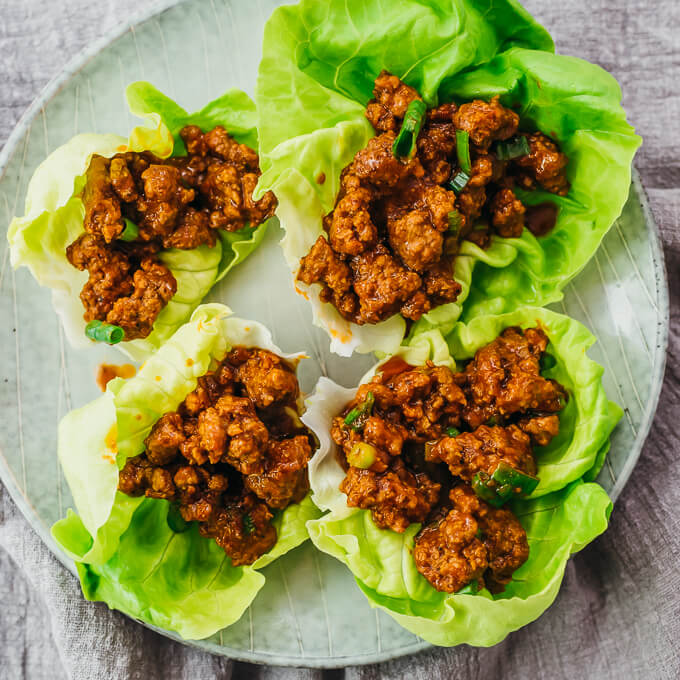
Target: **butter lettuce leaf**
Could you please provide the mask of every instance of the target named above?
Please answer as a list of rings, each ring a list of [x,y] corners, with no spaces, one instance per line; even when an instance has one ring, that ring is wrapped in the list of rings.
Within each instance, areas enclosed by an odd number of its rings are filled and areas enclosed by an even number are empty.
[[[86,348],[93,343],[84,336],[85,323],[79,294],[89,275],[74,268],[66,259],[66,247],[83,232],[84,207],[80,195],[85,183],[85,174],[93,154],[109,157],[124,151],[150,151],[161,158],[186,153],[178,132],[186,124],[197,124],[205,130],[221,124],[239,141],[257,149],[256,114],[254,104],[245,93],[237,90],[229,91],[194,114],[188,113],[147,82],[136,82],[129,86],[126,93],[130,111],[145,120],[146,124],[133,129],[128,139],[113,134],[80,134],[57,149],[37,168],[28,186],[24,217],[14,217],[8,232],[11,260],[14,267],[26,265],[39,284],[51,289],[54,307],[61,319],[67,337],[74,347]],[[228,233],[220,230],[217,244],[212,248],[203,245],[191,251],[172,249],[163,251],[159,258],[171,270],[177,281],[177,292],[158,316],[151,334],[146,338],[120,343],[117,347],[136,360],[143,360],[184,323],[214,284],[250,254],[264,238],[266,225]]]
[[[199,536],[196,525],[178,534],[167,523],[168,503],[161,500],[129,497],[117,490],[118,472],[129,457],[142,453],[146,436],[159,416],[176,408],[195,387],[199,378],[234,345],[259,346],[297,362],[303,355],[285,355],[273,344],[270,332],[260,324],[230,316],[232,312],[221,304],[198,306],[190,319],[142,367],[133,379],[112,379],[102,397],[66,415],[59,426],[58,456],[77,509],[52,527],[53,536],[62,549],[76,562],[85,595],[152,624],[166,628],[188,638],[203,638],[237,620],[265,582],[258,570],[307,539],[306,522],[320,515],[309,497],[274,516],[279,539],[272,550],[251,566],[235,567],[213,541]]]
[[[256,92],[263,173],[256,196],[272,188],[280,201],[277,214],[286,233],[281,245],[292,272],[296,274],[300,260],[323,231],[322,217],[334,207],[341,172],[374,133],[363,112],[377,74],[385,68],[419,91],[428,104],[500,95],[503,103],[517,108],[525,124],[557,139],[571,160],[567,172],[573,187],[565,199],[534,191],[525,202],[555,201],[560,208],[556,227],[549,236],[537,240],[527,229],[519,239],[494,238],[487,251],[466,242],[455,264],[454,276],[464,289],[456,303],[440,306],[415,325],[414,333],[457,319],[510,311],[521,305],[541,306],[560,299],[564,285],[582,269],[621,210],[629,190],[631,160],[640,142],[625,119],[619,86],[605,70],[582,60],[555,55],[549,35],[515,1],[467,0],[408,0],[396,4],[370,0],[304,0],[296,5],[277,9],[267,23]],[[315,324],[329,332],[332,351],[347,356],[356,351],[395,352],[407,328],[399,314],[377,325],[358,326],[345,321],[330,304],[319,301],[319,287],[297,284],[301,292],[312,300]]]
[[[438,593],[417,570],[412,556],[414,539],[421,525],[413,524],[402,534],[376,527],[369,511],[348,507],[346,495],[338,489],[345,475],[337,460],[335,445],[329,436],[330,423],[352,397],[356,390],[344,388],[327,379],[320,379],[314,394],[308,399],[303,421],[319,435],[320,447],[309,468],[313,502],[329,513],[308,523],[309,534],[316,547],[346,563],[372,606],[381,607],[409,630],[436,645],[469,644],[483,646],[494,645],[512,631],[537,618],[555,599],[569,557],[605,530],[612,503],[599,485],[582,481],[595,479],[608,450],[610,434],[622,415],[621,409],[607,398],[601,382],[603,369],[586,355],[595,338],[577,321],[545,309],[525,307],[503,315],[477,317],[468,323],[458,322],[422,333],[412,338],[396,352],[408,363],[421,366],[427,359],[455,370],[508,327],[541,327],[549,337],[547,352],[556,362],[542,374],[559,381],[567,389],[569,401],[560,413],[560,433],[548,446],[534,448],[540,482],[530,498],[511,504],[528,535],[530,558],[515,574],[515,578],[502,595],[491,595],[486,589],[474,595]],[[361,379],[365,383],[379,370],[382,360]]]

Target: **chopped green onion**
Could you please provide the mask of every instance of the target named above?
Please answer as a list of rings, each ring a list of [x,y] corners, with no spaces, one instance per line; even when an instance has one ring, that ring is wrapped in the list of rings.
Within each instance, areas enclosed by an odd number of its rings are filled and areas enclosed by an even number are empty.
[[[486,426],[492,427],[496,425],[497,425],[497,419],[495,416],[491,416],[485,423]]]
[[[400,158],[408,158],[412,157],[415,151],[417,138],[423,123],[426,111],[426,105],[422,100],[417,99],[410,102],[406,111],[401,128],[393,144],[392,150],[395,157]]]
[[[97,342],[104,342],[108,344],[116,344],[122,341],[125,336],[124,330],[119,326],[106,323],[95,319],[87,324],[85,330],[85,335],[90,339]]]
[[[480,471],[473,477],[472,484],[473,490],[480,499],[495,507],[499,507],[506,501],[498,495],[489,475],[486,472]]]
[[[470,176],[465,172],[461,170],[454,177],[448,184],[451,189],[458,195],[465,187],[470,179]]]
[[[464,587],[455,593],[458,594],[475,595],[479,590],[479,585],[477,580],[475,579],[468,584]]]
[[[456,428],[454,427],[450,427],[446,429],[446,433],[448,437],[455,437],[459,435],[460,435],[460,431]]]
[[[255,530],[255,526],[252,518],[249,513],[244,513],[242,517],[242,521],[244,530],[247,535],[251,535]]]
[[[526,136],[518,135],[504,142],[499,142],[496,146],[496,154],[499,160],[509,160],[527,155],[531,152],[530,146]]]
[[[548,370],[554,367],[557,363],[557,362],[554,356],[546,353],[541,358],[539,362],[541,372]]]
[[[465,173],[470,174],[471,170],[471,163],[469,145],[469,133],[464,130],[456,130],[456,147],[459,166]]]
[[[428,461],[437,460],[437,458],[433,458],[432,451],[435,446],[438,442],[438,440],[433,440],[425,442],[424,449],[425,459]]]
[[[500,462],[491,477],[500,487],[498,492],[501,492],[505,487],[509,487],[510,493],[527,496],[533,492],[539,483],[539,479],[533,476],[516,469],[504,462]]]
[[[448,223],[449,225],[448,232],[454,235],[459,234],[463,226],[463,217],[459,211],[455,209],[448,213]]]
[[[176,533],[182,533],[186,531],[190,528],[190,523],[185,520],[182,516],[178,505],[173,503],[169,507],[167,517],[167,524],[172,531]]]
[[[365,416],[370,415],[375,401],[374,394],[371,392],[367,392],[365,400],[360,404],[348,413],[344,420],[345,425],[351,426],[355,431],[359,431],[364,426]]]
[[[139,236],[139,227],[135,223],[128,219],[124,217],[125,228],[121,234],[117,239],[128,242],[136,240]]]
[[[372,445],[362,442],[356,442],[347,456],[347,462],[353,467],[364,469],[370,468],[375,462],[377,455],[377,450]]]
[[[499,507],[509,500],[530,495],[539,483],[539,479],[520,471],[502,461],[490,477],[485,471],[477,472],[472,481],[472,487],[478,497],[495,507]]]

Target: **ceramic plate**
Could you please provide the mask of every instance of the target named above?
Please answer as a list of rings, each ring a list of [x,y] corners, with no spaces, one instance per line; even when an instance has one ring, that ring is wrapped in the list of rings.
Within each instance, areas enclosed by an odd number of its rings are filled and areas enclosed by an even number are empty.
[[[262,28],[277,0],[188,0],[179,4],[167,1],[153,13],[119,29],[85,51],[50,84],[20,122],[0,156],[0,219],[5,229],[14,213],[22,212],[26,185],[33,171],[47,154],[79,132],[127,132],[134,123],[122,96],[127,83],[141,78],[152,82],[188,110],[196,110],[228,88],[238,87],[252,94],[260,52]],[[102,360],[122,363],[117,351],[101,347],[74,353],[66,342],[50,302],[50,294],[36,284],[26,269],[11,270],[6,239],[0,241],[0,401],[3,416],[0,431],[0,474],[10,493],[40,536],[71,571],[75,568],[53,543],[48,529],[72,503],[56,459],[57,421],[68,411],[97,397],[94,370]],[[651,423],[662,381],[668,325],[667,288],[658,237],[639,178],[635,176],[624,212],[608,234],[595,257],[569,288],[557,309],[581,320],[600,340],[588,354],[605,367],[604,383],[609,396],[625,407],[625,416],[612,437],[612,448],[598,480],[615,499],[632,471]],[[347,570],[335,559],[317,552],[307,543],[265,569],[267,583],[238,624],[196,644],[204,649],[238,659],[277,665],[329,667],[378,662],[415,652],[429,646],[368,605]],[[238,315],[264,322],[273,332],[275,342],[287,352],[305,350],[313,359],[302,363],[301,387],[309,392],[320,375],[326,375],[347,386],[353,385],[373,362],[368,356],[342,359],[328,353],[328,336],[312,326],[309,304],[294,293],[289,273],[277,246],[282,231],[273,223],[262,247],[211,293],[209,300],[227,303]],[[199,48],[185,51],[187,42]]]

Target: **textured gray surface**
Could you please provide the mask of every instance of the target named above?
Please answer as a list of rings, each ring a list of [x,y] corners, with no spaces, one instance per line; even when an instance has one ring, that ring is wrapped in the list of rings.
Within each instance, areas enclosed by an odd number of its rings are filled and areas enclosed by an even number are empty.
[[[556,604],[537,622],[490,650],[468,649],[438,650],[379,666],[345,670],[347,678],[487,678],[506,677],[679,678],[680,658],[676,643],[680,636],[680,530],[677,507],[680,502],[680,470],[673,462],[680,449],[680,438],[672,420],[680,411],[679,315],[680,273],[680,97],[675,79],[680,63],[677,32],[680,27],[680,4],[676,0],[605,2],[601,0],[534,0],[525,3],[552,32],[560,52],[586,57],[611,71],[621,82],[629,118],[646,141],[635,160],[650,195],[653,211],[662,231],[671,288],[671,333],[669,362],[659,412],[639,464],[615,507],[609,532],[572,560]],[[295,678],[341,677],[343,672],[283,670],[230,663],[166,640],[99,605],[84,604],[77,584],[47,551],[0,488],[0,678]],[[0,0],[0,143],[4,142],[20,114],[44,85],[74,53],[151,0],[94,3],[90,1]]]

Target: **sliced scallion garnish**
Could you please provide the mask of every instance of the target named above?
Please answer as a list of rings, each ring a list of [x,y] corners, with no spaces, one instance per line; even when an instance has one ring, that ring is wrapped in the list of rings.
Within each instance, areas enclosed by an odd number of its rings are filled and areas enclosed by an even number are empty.
[[[85,335],[90,339],[97,342],[104,342],[108,344],[116,344],[122,341],[125,335],[124,329],[119,326],[106,323],[95,319],[87,324],[85,330]]]
[[[246,535],[251,535],[255,530],[255,526],[252,518],[249,513],[244,513],[242,517],[243,527]]]
[[[463,226],[463,217],[459,211],[455,209],[448,213],[448,221],[449,227],[448,232],[454,235],[459,234]]]
[[[421,99],[417,99],[410,102],[406,111],[401,128],[393,144],[392,150],[395,157],[400,158],[408,158],[412,157],[415,151],[417,138],[423,123],[426,111],[426,105]]]
[[[469,144],[469,133],[464,130],[456,130],[456,148],[459,166],[465,173],[470,174],[471,170],[471,164]]]
[[[454,427],[450,427],[446,429],[446,433],[448,437],[455,437],[459,435],[460,435],[460,431],[456,428]]]
[[[355,431],[359,431],[363,426],[366,416],[370,415],[375,401],[373,392],[367,392],[365,400],[360,404],[352,409],[347,415],[344,420],[345,425],[351,426]]]
[[[510,487],[510,494],[527,496],[531,494],[535,489],[539,482],[538,478],[516,469],[504,462],[500,462],[491,477],[500,487],[499,491],[505,487]]]
[[[117,239],[128,242],[136,240],[139,236],[139,227],[135,223],[128,219],[124,217],[125,228],[121,234]]]
[[[377,456],[377,452],[376,448],[369,444],[364,442],[356,442],[350,451],[347,455],[347,461],[350,466],[362,469],[368,469],[375,463]]]
[[[509,160],[523,156],[528,155],[531,151],[529,143],[526,137],[527,136],[519,135],[503,142],[498,142],[495,149],[498,160]]]
[[[449,186],[458,196],[467,184],[471,177],[465,172],[461,170],[454,177],[449,183]]]
[[[499,507],[512,498],[526,497],[534,491],[539,482],[538,478],[516,469],[504,462],[500,462],[491,476],[482,470],[473,477],[472,486],[478,497],[495,507]]]

